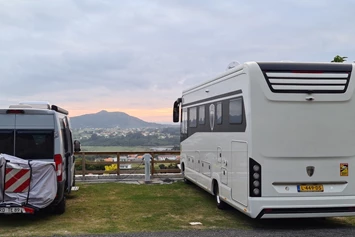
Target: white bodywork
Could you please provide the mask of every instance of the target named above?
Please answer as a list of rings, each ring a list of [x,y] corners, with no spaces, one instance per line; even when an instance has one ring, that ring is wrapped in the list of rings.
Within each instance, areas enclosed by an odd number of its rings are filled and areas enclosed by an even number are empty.
[[[71,128],[69,118],[66,114],[50,109],[50,105],[42,102],[35,103],[30,101],[27,105],[27,102],[16,105],[10,105],[9,108],[4,109],[0,109],[0,131],[5,130],[15,130],[13,131],[22,130],[51,130],[54,134],[54,155],[56,154],[61,156],[63,161],[63,170],[62,174],[63,178],[62,185],[64,193],[70,193],[74,180],[74,168],[75,170],[74,162],[73,151],[69,151],[70,155],[66,158],[65,146],[70,147],[67,149],[72,150],[72,140],[70,128]],[[23,110],[24,114],[8,114],[7,110]],[[33,156],[33,160],[40,161],[54,162],[54,158],[52,157],[48,159],[39,159]],[[64,122],[66,124],[67,132],[63,127]],[[23,158],[16,154],[15,154],[16,157]],[[67,140],[63,138],[67,136]],[[65,144],[66,141],[69,144]]]
[[[182,118],[186,118],[184,110],[206,104],[207,116],[210,115],[209,105],[218,101],[242,97],[243,101],[246,127],[245,131],[229,132],[207,131],[190,133],[181,143],[181,165],[184,169],[184,176],[213,195],[213,183],[218,182],[220,198],[225,202],[253,218],[283,218],[344,216],[355,215],[355,159],[355,112],[354,85],[355,79],[353,73],[346,86],[347,73],[317,73],[304,71],[298,72],[264,72],[271,77],[269,85],[258,63],[249,62],[231,69],[212,80],[183,92],[182,99]],[[261,165],[261,197],[251,197],[249,163],[250,157]],[[298,185],[323,185],[324,190],[320,192],[298,192]],[[311,93],[282,93],[281,90],[297,90],[307,88]],[[341,164],[348,164],[347,176],[339,174]],[[216,122],[207,117],[211,127],[216,128]],[[313,175],[307,175],[307,167],[313,167]],[[312,90],[322,90],[322,93],[312,93]],[[345,89],[345,94],[336,92]],[[328,89],[337,93],[326,93]],[[350,64],[351,72],[354,66]],[[331,79],[337,76],[337,80]],[[187,125],[182,122],[183,127]]]

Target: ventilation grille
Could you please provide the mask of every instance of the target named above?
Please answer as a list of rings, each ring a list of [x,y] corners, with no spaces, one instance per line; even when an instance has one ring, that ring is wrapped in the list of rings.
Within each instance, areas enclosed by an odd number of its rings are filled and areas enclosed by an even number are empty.
[[[320,73],[316,72],[264,72],[264,75],[269,86],[271,91],[277,93],[345,93],[347,89],[350,77],[351,72],[324,72]]]

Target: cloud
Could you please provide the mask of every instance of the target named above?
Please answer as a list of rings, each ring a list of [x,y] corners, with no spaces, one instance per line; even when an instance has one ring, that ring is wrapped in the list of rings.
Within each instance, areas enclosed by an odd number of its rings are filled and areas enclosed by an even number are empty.
[[[14,0],[0,2],[0,79],[2,91],[0,98],[0,105],[5,106],[17,100],[44,99],[57,104],[63,104],[74,111],[98,111],[106,108],[121,110],[144,109],[145,117],[149,118],[148,109],[156,110],[170,108],[174,100],[181,95],[182,90],[209,79],[225,70],[230,62],[235,61],[241,62],[258,60],[329,61],[337,54],[348,56],[352,61],[355,53],[355,46],[352,41],[355,37],[355,30],[352,25],[355,2],[348,0],[337,2],[329,0],[299,0],[241,1],[237,2],[230,0],[223,1],[201,0],[194,1],[182,0],[165,1],[161,0],[140,1],[132,0],[113,1],[103,0],[30,0],[26,1]]]

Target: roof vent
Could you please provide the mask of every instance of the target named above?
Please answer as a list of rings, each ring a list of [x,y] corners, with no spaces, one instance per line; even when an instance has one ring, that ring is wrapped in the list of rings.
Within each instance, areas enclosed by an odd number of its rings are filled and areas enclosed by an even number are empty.
[[[20,102],[19,105],[26,106],[26,105],[32,107],[30,108],[45,109],[51,109],[50,103],[49,102],[41,101],[22,101],[24,102]]]
[[[227,70],[231,69],[241,64],[237,61],[234,61],[232,62],[228,65]]]
[[[9,108],[32,108],[32,106],[28,105],[10,105]]]

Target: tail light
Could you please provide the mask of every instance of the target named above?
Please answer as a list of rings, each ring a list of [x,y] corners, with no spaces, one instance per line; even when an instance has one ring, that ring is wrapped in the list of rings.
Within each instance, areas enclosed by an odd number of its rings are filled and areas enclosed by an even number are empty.
[[[28,207],[24,207],[24,212],[30,214],[34,214],[35,212],[36,211],[32,208]]]
[[[54,157],[56,171],[57,177],[57,181],[62,181],[63,177],[63,160],[61,155],[59,154],[55,154]]]
[[[261,170],[262,172],[261,166],[260,164],[251,158],[249,158],[249,183],[250,189],[249,187],[250,197],[261,197],[261,189],[262,185],[261,178]]]
[[[7,110],[6,113],[9,114],[24,114],[24,110],[19,110],[9,109],[11,110]]]

